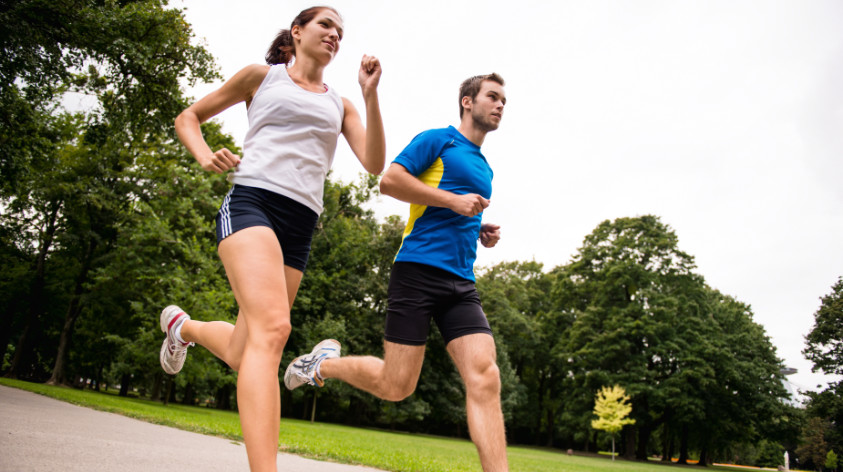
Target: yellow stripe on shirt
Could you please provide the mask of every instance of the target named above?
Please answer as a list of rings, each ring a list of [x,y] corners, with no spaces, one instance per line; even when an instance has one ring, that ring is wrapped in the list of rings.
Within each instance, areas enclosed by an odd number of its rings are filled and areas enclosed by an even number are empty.
[[[444,164],[440,156],[417,178],[425,184],[434,188],[438,188],[444,173]],[[402,238],[402,242],[401,246],[403,247],[404,240],[412,231],[416,220],[422,216],[428,205],[411,204],[410,209],[410,216],[405,228]]]

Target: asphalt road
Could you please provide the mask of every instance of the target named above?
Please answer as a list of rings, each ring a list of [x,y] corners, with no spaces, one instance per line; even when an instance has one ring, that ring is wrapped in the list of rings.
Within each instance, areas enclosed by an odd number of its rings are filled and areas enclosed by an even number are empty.
[[[242,443],[148,423],[122,416],[81,407],[22,390],[0,386],[0,472],[53,471],[82,471],[101,470],[126,472],[249,471],[245,447]],[[278,470],[286,472],[382,472],[372,468],[345,465],[308,459],[289,454],[278,453]]]

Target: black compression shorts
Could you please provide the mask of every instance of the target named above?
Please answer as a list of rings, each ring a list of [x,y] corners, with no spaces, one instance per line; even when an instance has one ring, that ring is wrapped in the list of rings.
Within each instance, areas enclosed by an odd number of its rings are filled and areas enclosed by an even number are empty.
[[[480,333],[492,334],[488,321],[482,309],[479,296],[474,283],[442,269],[427,265],[409,262],[396,262],[393,266],[388,289],[388,305],[384,339],[391,342],[408,345],[422,345],[426,343],[430,328],[430,318],[434,319],[446,345],[454,339],[471,334]]]

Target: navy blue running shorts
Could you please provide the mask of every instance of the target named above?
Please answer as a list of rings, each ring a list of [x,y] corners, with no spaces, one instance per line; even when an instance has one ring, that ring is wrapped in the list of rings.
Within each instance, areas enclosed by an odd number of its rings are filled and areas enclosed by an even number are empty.
[[[216,219],[216,232],[218,245],[223,239],[240,230],[256,226],[270,227],[275,233],[282,249],[285,265],[304,272],[311,247],[312,236],[319,216],[310,208],[290,198],[268,190],[240,185],[234,185],[224,199]]]
[[[435,321],[446,345],[454,339],[471,334],[480,333],[492,334],[488,321],[482,309],[479,296],[474,283],[442,269],[427,265],[409,262],[397,262],[393,264],[388,289],[388,304],[384,339],[394,343],[408,345],[425,345],[429,334],[431,317]]]

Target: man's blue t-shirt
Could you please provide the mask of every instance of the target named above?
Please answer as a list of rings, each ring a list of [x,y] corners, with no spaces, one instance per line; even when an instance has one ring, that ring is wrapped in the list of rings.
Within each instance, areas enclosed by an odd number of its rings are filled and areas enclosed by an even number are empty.
[[[448,128],[428,130],[417,135],[393,162],[401,165],[427,185],[458,194],[478,194],[487,199],[491,198],[493,172],[477,145],[468,140],[454,126]],[[477,240],[480,232],[482,213],[473,217],[466,217],[445,208],[411,204],[410,216],[405,229],[401,246],[395,258],[395,262],[414,262],[441,268],[467,280],[475,281],[473,266],[476,259]]]

